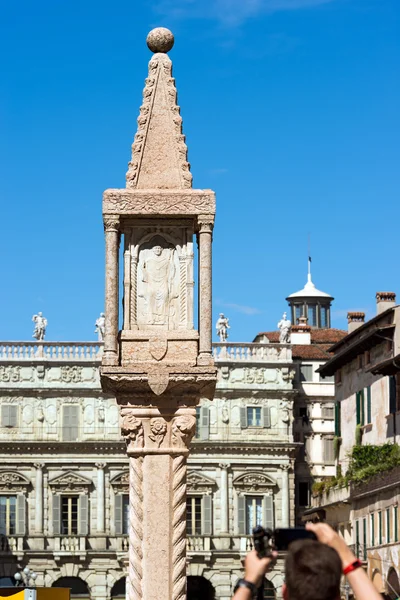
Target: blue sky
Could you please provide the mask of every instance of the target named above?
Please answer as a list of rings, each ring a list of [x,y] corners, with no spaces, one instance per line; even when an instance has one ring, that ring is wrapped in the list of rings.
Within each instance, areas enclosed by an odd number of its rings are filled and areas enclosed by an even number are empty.
[[[213,188],[217,194],[217,217],[214,239],[214,321],[221,310],[231,318],[230,341],[251,341],[258,331],[274,328],[286,306],[285,297],[305,285],[307,268],[307,237],[310,232],[314,283],[334,296],[333,326],[346,327],[346,310],[364,310],[374,315],[376,290],[400,291],[398,271],[400,51],[399,0],[138,0],[40,0],[3,3],[1,25],[0,156],[2,209],[1,250],[0,340],[32,338],[31,315],[41,309],[49,321],[47,340],[95,340],[94,322],[103,307],[104,271],[104,247],[101,212],[102,191],[109,187],[123,187],[150,53],[144,42],[149,29],[166,25],[175,33],[175,48],[171,51],[195,188]]]

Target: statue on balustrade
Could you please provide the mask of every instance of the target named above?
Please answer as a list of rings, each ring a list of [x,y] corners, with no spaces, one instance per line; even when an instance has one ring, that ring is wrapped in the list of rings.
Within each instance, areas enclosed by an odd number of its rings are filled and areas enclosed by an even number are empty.
[[[104,341],[105,325],[105,315],[102,311],[102,313],[100,313],[100,317],[96,320],[95,325],[95,331],[98,335],[98,341]]]
[[[223,313],[220,313],[216,325],[217,334],[221,343],[223,343],[227,341],[228,335],[228,329],[230,329],[229,320],[227,317],[225,317]]]
[[[282,344],[286,344],[290,343],[290,341],[291,321],[287,319],[287,314],[285,311],[282,318],[279,322],[277,326],[280,331],[279,342]]]
[[[47,319],[43,317],[42,312],[37,313],[39,314],[33,315],[32,320],[35,324],[33,336],[36,340],[41,341],[43,341],[45,337],[46,330],[47,324]]]
[[[176,275],[180,276],[176,263],[176,253],[174,248],[170,247],[163,247],[157,240],[153,240],[153,244],[151,248],[141,250],[141,255],[139,262],[138,295],[143,301],[143,307],[142,312],[144,320],[147,325],[159,327],[163,329],[173,329],[177,327],[177,313],[175,300],[179,297],[179,293],[176,289]]]

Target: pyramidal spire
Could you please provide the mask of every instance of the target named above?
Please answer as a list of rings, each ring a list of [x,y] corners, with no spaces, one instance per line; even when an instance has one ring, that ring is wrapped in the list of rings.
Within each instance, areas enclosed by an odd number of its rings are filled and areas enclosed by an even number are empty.
[[[192,176],[187,158],[187,148],[182,130],[182,119],[177,101],[177,92],[172,74],[172,62],[166,53],[173,47],[174,41],[173,34],[166,28],[156,28],[151,31],[147,38],[147,45],[154,54],[149,63],[149,71],[143,92],[143,101],[138,119],[138,127],[132,147],[132,156],[126,176],[126,187],[140,189],[184,189],[192,187]]]

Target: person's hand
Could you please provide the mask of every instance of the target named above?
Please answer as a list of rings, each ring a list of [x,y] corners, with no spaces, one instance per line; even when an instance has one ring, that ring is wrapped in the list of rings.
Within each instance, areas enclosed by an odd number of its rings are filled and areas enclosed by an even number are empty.
[[[273,564],[277,556],[277,552],[272,552],[270,557],[263,558],[259,558],[256,551],[252,550],[246,557],[244,566],[245,568],[245,574],[244,578],[248,581],[255,584],[258,588],[262,582],[263,578],[265,574],[268,570],[271,564]]]
[[[306,529],[313,532],[319,541],[335,549],[341,558],[343,568],[354,562],[356,558],[341,536],[337,533],[326,523],[306,523]]]

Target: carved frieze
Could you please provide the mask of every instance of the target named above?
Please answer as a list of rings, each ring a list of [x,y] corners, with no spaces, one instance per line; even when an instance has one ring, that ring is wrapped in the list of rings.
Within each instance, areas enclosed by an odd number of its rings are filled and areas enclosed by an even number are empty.
[[[20,376],[21,367],[17,365],[0,365],[0,382],[6,382],[15,383],[21,381],[21,374]]]
[[[215,212],[215,196],[214,192],[206,190],[199,191],[195,190],[189,193],[171,191],[165,192],[161,190],[152,192],[133,192],[129,190],[108,190],[104,193],[103,200],[103,213],[110,213],[117,212],[121,214],[138,214],[142,215],[175,214],[187,214],[189,215]]]
[[[123,415],[121,430],[122,434],[126,440],[131,442],[131,445],[135,448],[143,448],[144,444],[144,437],[142,421],[134,416],[133,412],[128,412]]]
[[[172,444],[178,447],[187,448],[189,444],[195,433],[196,421],[195,417],[190,415],[185,415],[174,418],[172,424]]]
[[[235,478],[233,482],[234,486],[241,489],[246,492],[262,491],[266,491],[275,486],[276,484],[271,478],[264,474],[259,472],[248,472]]]
[[[163,418],[155,418],[150,421],[150,429],[151,433],[149,435],[149,439],[156,443],[157,447],[159,448],[164,438],[167,431],[167,424]]]
[[[211,479],[200,472],[193,471],[188,473],[187,478],[187,487],[188,491],[196,491],[200,490],[204,492],[211,492],[212,489],[216,484],[215,480]]]
[[[77,473],[69,471],[50,480],[49,485],[53,490],[57,490],[58,492],[67,491],[77,491],[88,493],[89,489],[92,485],[92,481],[85,477]]]
[[[61,381],[65,383],[78,383],[82,381],[82,366],[61,366]]]
[[[129,493],[129,471],[124,471],[111,479],[110,482],[115,492],[120,493]]]

